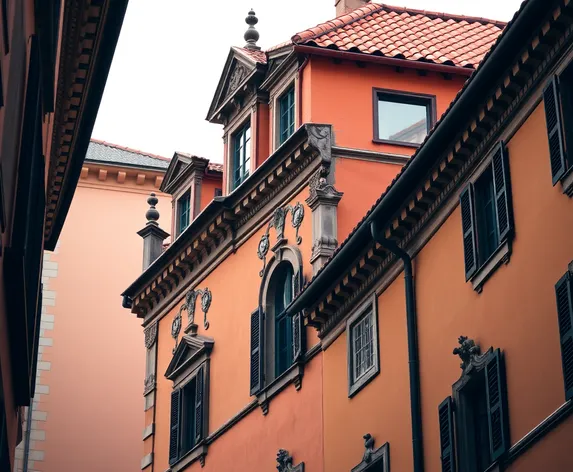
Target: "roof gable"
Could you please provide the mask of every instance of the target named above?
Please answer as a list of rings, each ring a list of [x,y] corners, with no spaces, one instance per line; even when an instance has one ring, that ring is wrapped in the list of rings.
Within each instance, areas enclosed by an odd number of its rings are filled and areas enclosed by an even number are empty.
[[[176,181],[179,176],[181,175],[191,162],[191,158],[180,153],[176,152],[170,162],[168,167],[163,181],[160,187],[160,191],[168,193],[172,187],[172,183]]]
[[[235,94],[239,90],[251,79],[256,71],[261,67],[266,68],[266,54],[261,51],[253,51],[242,48],[232,47],[228,56],[207,116],[208,121],[220,122],[216,116],[218,112]]]
[[[209,355],[214,345],[214,340],[211,338],[198,335],[185,335],[183,337],[175,350],[173,357],[165,373],[165,377],[169,379],[173,379],[188,366],[192,364],[204,354]]]

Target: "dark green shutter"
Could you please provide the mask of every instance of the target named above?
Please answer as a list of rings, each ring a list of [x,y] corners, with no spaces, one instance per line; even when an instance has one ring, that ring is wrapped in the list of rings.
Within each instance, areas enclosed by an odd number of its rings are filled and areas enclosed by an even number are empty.
[[[171,397],[171,416],[170,414],[171,421],[170,434],[169,457],[169,464],[173,464],[178,459],[179,453],[179,437],[180,421],[181,399],[181,390],[177,389],[172,392]]]
[[[506,237],[510,236],[513,230],[513,220],[511,198],[511,193],[509,173],[509,162],[507,153],[503,142],[500,142],[492,157],[494,190],[495,194],[496,215],[497,221],[499,241],[502,242]]]
[[[302,312],[292,315],[293,346],[293,362],[296,362],[303,357],[305,349],[305,331]],[[293,298],[297,297],[302,289],[303,283],[303,279],[302,270],[301,270],[295,274],[293,278]]]
[[[474,205],[474,193],[473,186],[471,183],[461,192],[460,201],[462,224],[463,240],[466,281],[470,279],[472,275],[476,272],[478,263],[477,257],[476,232]]]
[[[250,362],[250,394],[254,395],[258,393],[262,387],[263,379],[263,362],[264,320],[264,314],[262,308],[260,307],[251,314],[251,343],[250,347],[251,351]]]
[[[558,79],[555,75],[544,90],[543,95],[549,146],[550,161],[553,185],[555,185],[565,173],[566,169],[566,159],[564,145],[563,130],[561,122],[560,100],[559,95]]]
[[[203,439],[204,435],[204,420],[203,422],[204,414],[203,416],[204,408],[204,371],[205,367],[201,367],[198,372],[196,376],[195,389],[196,387],[195,396],[195,425],[194,430],[195,434],[194,441],[194,445],[196,445]]]
[[[456,472],[456,466],[454,449],[454,433],[453,410],[453,404],[452,399],[449,395],[439,406],[440,445],[442,472]]]
[[[509,432],[507,414],[507,397],[505,372],[503,358],[500,350],[496,349],[491,355],[487,361],[485,370],[486,374],[486,381],[487,403],[490,447],[491,460],[495,461],[505,454],[509,445]]]
[[[573,398],[573,312],[572,279],[568,271],[558,282],[555,286],[561,347],[562,365],[563,369],[565,393],[566,400]]]

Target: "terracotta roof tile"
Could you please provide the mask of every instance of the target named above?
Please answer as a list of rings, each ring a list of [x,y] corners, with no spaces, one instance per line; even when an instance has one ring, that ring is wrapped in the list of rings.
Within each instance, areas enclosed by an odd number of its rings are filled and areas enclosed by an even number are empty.
[[[299,33],[291,38],[294,44],[311,46],[372,54],[376,53],[385,56],[417,61],[426,61],[463,67],[476,68],[505,26],[504,22],[480,18],[411,9],[374,3],[370,3],[349,13]]]
[[[208,170],[214,172],[223,172],[223,164],[215,163],[209,163],[208,166]]]
[[[165,169],[169,166],[170,159],[165,157],[145,152],[135,149],[91,138],[88,148],[85,159],[89,161],[95,161],[129,165],[132,166],[151,167]]]
[[[236,50],[256,63],[267,64],[267,56],[265,51],[259,50],[252,50],[240,47],[234,47],[235,51]]]

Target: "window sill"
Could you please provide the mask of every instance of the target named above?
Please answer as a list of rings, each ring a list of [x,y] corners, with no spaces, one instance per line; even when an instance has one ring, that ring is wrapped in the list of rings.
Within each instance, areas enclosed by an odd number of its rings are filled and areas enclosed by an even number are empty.
[[[561,183],[563,191],[564,195],[565,194],[571,198],[573,198],[573,167],[572,165],[561,179]]]
[[[478,270],[470,279],[474,289],[477,293],[481,293],[485,283],[497,269],[499,267],[503,264],[508,264],[511,256],[511,243],[507,238],[494,252],[490,257]]]
[[[416,149],[420,147],[420,144],[415,143],[398,141],[373,138],[372,142],[378,144],[386,144],[400,146],[408,147]]]
[[[348,398],[352,398],[378,375],[380,371],[379,364],[371,368],[371,370],[361,378],[352,384],[349,388]]]
[[[190,465],[198,460],[200,461],[202,468],[205,463],[205,456],[207,455],[207,451],[208,447],[204,439],[176,462],[170,465],[170,472],[178,472],[183,470]]]
[[[302,380],[304,369],[304,364],[299,362],[294,364],[280,376],[268,385],[263,388],[256,396],[258,403],[261,408],[264,416],[268,413],[269,403],[272,398],[278,394],[290,384],[293,383],[297,392],[302,386]]]

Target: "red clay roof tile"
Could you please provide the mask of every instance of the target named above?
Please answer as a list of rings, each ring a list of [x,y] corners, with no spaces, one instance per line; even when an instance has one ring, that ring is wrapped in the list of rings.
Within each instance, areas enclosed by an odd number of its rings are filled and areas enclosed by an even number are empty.
[[[291,38],[294,44],[305,45],[349,51],[351,50],[368,54],[378,53],[384,56],[451,64],[455,66],[476,68],[505,26],[505,22],[487,19],[419,10],[374,3],[370,3],[349,13],[299,33]]]

